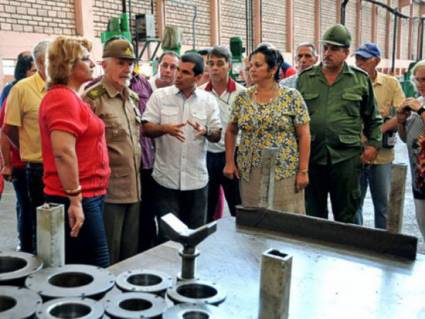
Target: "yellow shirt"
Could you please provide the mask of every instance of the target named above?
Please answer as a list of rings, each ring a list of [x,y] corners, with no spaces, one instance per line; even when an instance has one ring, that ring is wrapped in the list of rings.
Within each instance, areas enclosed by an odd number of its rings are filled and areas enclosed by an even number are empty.
[[[383,118],[387,116],[391,116],[391,108],[393,107],[398,108],[404,100],[405,96],[403,92],[400,84],[395,77],[378,72],[375,81],[373,81],[373,88],[377,103],[378,110]],[[378,155],[373,164],[384,164],[391,163],[394,159],[394,149],[389,149],[381,148],[378,153]]]
[[[6,103],[5,124],[19,127],[20,156],[23,161],[40,163],[42,162],[40,133],[39,128],[39,109],[40,103],[45,93],[45,82],[38,72],[31,76],[18,82],[11,90]]]

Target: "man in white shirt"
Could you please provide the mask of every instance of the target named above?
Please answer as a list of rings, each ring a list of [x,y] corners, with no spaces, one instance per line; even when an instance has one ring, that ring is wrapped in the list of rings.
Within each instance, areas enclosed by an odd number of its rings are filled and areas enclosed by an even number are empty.
[[[177,65],[179,61],[179,55],[173,51],[166,51],[162,53],[159,59],[159,70],[156,76],[150,78],[149,82],[153,91],[159,88],[167,87],[173,85],[175,81]]]
[[[231,67],[231,52],[226,48],[221,46],[217,46],[211,49],[206,63],[208,67],[209,81],[201,87],[203,89],[213,94],[219,106],[221,125],[225,128],[227,125],[233,102],[237,95],[244,90],[244,87],[235,82],[229,75],[229,71]],[[224,193],[231,215],[235,216],[236,209],[235,206],[241,203],[238,181],[225,178],[223,174],[223,169],[225,165],[224,131],[223,129],[221,138],[218,143],[208,143],[207,166],[209,175],[208,192],[208,208],[207,221],[209,222],[213,220],[214,215],[220,195],[220,185],[223,189]]]
[[[203,61],[201,55],[194,53],[187,53],[182,56],[177,68],[177,73],[175,85],[154,91],[148,102],[146,111],[143,116],[143,129],[145,135],[156,139],[155,143],[156,147],[153,175],[156,184],[156,201],[158,217],[168,213],[172,212],[191,228],[196,228],[206,223],[208,185],[208,174],[206,163],[207,142],[215,143],[220,140],[222,127],[219,116],[219,110],[216,100],[211,94],[196,88],[196,82],[203,74]],[[159,237],[164,240],[161,224],[159,222]]]

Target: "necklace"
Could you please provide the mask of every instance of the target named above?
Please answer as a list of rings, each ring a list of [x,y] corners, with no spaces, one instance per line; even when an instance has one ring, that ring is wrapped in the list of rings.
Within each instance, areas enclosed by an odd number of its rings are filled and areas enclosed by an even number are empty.
[[[254,93],[255,97],[256,98],[254,98],[257,103],[266,104],[270,104],[276,97],[276,90],[279,90],[279,87],[276,83],[269,91],[267,94],[265,94],[260,91],[258,91],[258,87],[256,86],[253,93]]]

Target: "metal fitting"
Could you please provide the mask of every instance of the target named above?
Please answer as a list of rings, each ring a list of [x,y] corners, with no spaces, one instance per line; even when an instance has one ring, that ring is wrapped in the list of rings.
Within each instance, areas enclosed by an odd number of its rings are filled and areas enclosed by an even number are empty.
[[[119,318],[126,319],[139,318],[150,319],[161,318],[161,316],[167,308],[167,304],[164,298],[153,294],[137,292],[124,292],[126,293],[114,294],[104,300],[105,311],[108,316],[112,318]]]
[[[0,285],[23,285],[25,278],[29,275],[34,273],[42,268],[43,265],[42,260],[31,254],[22,252],[0,252]]]
[[[42,319],[55,319],[64,318],[87,319],[99,319],[103,317],[104,311],[102,304],[91,299],[87,298],[84,299],[80,298],[60,298],[51,300],[43,304],[43,305],[37,313],[37,318]]]
[[[178,303],[203,304],[218,305],[222,303],[225,299],[226,295],[223,289],[214,283],[198,280],[187,280],[179,283],[175,286],[167,290],[167,296],[174,302]]]
[[[42,300],[40,296],[35,292],[31,290],[24,288],[20,288],[12,286],[0,286],[0,318],[10,318],[17,319],[32,318],[35,314],[42,304]]]
[[[218,307],[210,305],[202,304],[179,304],[168,309],[163,315],[162,319],[185,319],[189,318],[208,319],[224,319],[224,312],[220,311]]]
[[[89,265],[83,265],[71,264],[60,267],[47,268],[29,276],[25,282],[26,287],[38,292],[45,300],[56,298],[62,298],[81,297],[79,298],[89,297],[98,300],[115,285],[115,278],[113,274],[102,268]]]
[[[164,273],[158,271],[150,270],[133,270],[124,272],[117,276],[116,285],[122,290],[128,292],[139,292],[152,293],[160,296],[164,296],[166,290],[173,285],[173,278]]]

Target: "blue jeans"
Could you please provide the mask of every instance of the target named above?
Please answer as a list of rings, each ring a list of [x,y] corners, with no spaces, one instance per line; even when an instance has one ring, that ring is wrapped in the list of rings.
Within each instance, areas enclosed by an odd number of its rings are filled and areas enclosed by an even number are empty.
[[[55,196],[48,196],[46,201],[65,205],[65,264],[87,264],[107,268],[110,264],[109,254],[104,225],[103,216],[104,196],[100,196],[87,198],[83,198],[82,203],[83,210],[85,217],[84,223],[79,233],[78,237],[70,237],[70,229],[68,216],[69,200],[67,197]]]
[[[17,229],[18,231],[19,245],[22,251],[27,252],[32,252],[33,242],[33,220],[28,191],[26,177],[26,172],[25,168],[18,168],[14,167],[12,173],[12,181],[16,196]]]
[[[392,163],[384,164],[366,166],[362,169],[361,180],[361,205],[356,214],[356,219],[359,224],[363,224],[362,208],[368,185],[370,186],[370,190],[374,207],[374,218],[375,228],[386,229],[387,227],[387,221],[389,205],[389,199],[391,187],[391,171]]]

